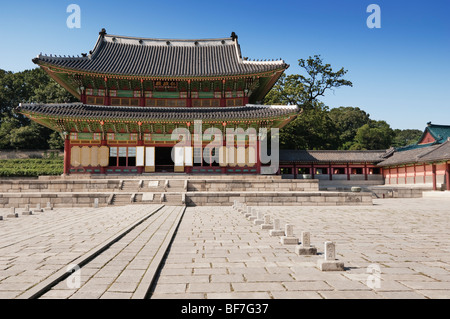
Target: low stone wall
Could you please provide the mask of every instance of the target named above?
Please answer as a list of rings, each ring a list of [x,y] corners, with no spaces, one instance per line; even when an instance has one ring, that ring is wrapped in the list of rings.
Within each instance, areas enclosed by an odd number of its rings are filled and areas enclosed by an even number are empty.
[[[200,180],[198,181],[192,180],[188,182],[188,191],[218,192],[225,191],[275,191],[279,192],[306,191],[310,192],[319,190],[319,185],[317,180],[278,180],[266,181],[245,179],[247,180]]]
[[[423,192],[431,191],[433,186],[428,185],[420,186],[413,186],[409,187],[405,186],[401,187],[391,187],[387,185],[386,186],[372,187],[367,188],[373,192],[376,197],[381,198],[419,198],[423,197]]]
[[[0,193],[19,192],[93,192],[100,192],[117,190],[119,185],[119,180],[62,180],[44,181],[46,180],[2,180],[0,184]]]
[[[290,192],[286,193],[270,192],[219,192],[215,193],[209,192],[188,192],[186,195],[186,206],[229,206],[233,204],[234,200],[245,203],[249,206],[342,206],[347,205],[351,206],[358,205],[373,205],[371,193],[350,193],[328,192]]]
[[[328,192],[189,192],[185,193],[164,193],[166,200],[170,206],[171,198],[172,195],[178,203],[183,198],[187,206],[231,206],[235,200],[245,203],[250,206],[313,206],[372,205],[372,197],[370,193],[350,193]],[[0,207],[3,208],[13,207],[18,208],[24,208],[28,203],[32,208],[39,204],[44,208],[49,201],[53,207],[93,207],[96,199],[98,199],[99,206],[107,206],[110,199],[113,194],[117,196],[125,196],[126,201],[119,201],[114,204],[119,206],[131,204],[129,200],[133,194],[137,203],[146,203],[142,201],[142,193],[33,193],[6,193],[0,195]],[[160,203],[161,193],[154,193],[153,200],[147,203]],[[172,204],[176,202],[172,200]]]
[[[163,180],[167,179],[171,180],[186,179],[190,180],[207,179],[221,180],[225,179],[240,180],[245,179],[268,180],[281,180],[283,176],[277,175],[242,175],[234,174],[230,175],[224,174],[211,175],[201,174],[169,173],[145,173],[140,175],[128,175],[120,174],[116,175],[112,174],[105,175],[97,174],[79,174],[55,176],[40,176],[39,180],[92,180],[114,179],[135,180]]]
[[[20,194],[0,194],[0,208],[9,208],[7,207],[24,208],[28,203],[31,209],[35,208],[37,204],[41,204],[41,208],[45,208],[49,201],[53,207],[94,207],[95,199],[98,198],[99,207],[107,206],[108,200],[111,194],[105,193],[34,193],[32,194],[22,193]]]
[[[296,191],[319,191],[318,180],[297,180],[267,179],[267,180],[248,178],[244,179],[202,179],[143,179],[143,187],[150,191],[147,186],[149,181],[159,180],[161,185],[168,180],[170,187],[183,189],[184,182],[188,180],[188,191],[207,191],[211,192],[228,191],[277,191],[281,192]],[[69,180],[59,179],[57,180],[3,180],[0,184],[0,193],[34,192],[108,192],[119,191],[120,179],[103,179],[97,180],[93,179],[77,180]],[[138,190],[138,179],[132,179],[131,181],[136,184],[136,190]],[[126,183],[128,179],[122,179]]]

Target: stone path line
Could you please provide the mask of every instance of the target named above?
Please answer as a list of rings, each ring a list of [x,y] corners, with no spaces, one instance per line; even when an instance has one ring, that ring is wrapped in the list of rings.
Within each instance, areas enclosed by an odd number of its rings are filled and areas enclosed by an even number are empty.
[[[142,233],[154,251],[142,248],[141,254],[136,256],[136,260],[142,257],[141,268],[145,261],[150,271],[146,272],[137,295],[146,292],[161,261],[184,209],[180,207],[163,207],[163,205],[141,205],[130,210],[118,207],[112,208],[76,210],[75,209],[65,210],[61,209],[17,219],[11,219],[0,225],[2,232],[0,238],[0,263],[2,267],[0,273],[0,298],[36,298],[51,288],[43,297],[58,295],[60,285],[66,285],[65,293],[72,292],[74,298],[86,295],[87,276],[95,267],[107,270],[107,262],[103,268],[97,261],[110,255],[120,246],[125,251],[117,255],[116,261],[121,259],[123,255],[129,253],[123,246],[132,240],[138,243],[132,236],[145,226]],[[71,280],[69,265],[82,268],[75,275],[81,274],[79,289],[67,284],[67,280]],[[12,243],[11,236],[15,236],[16,240]],[[88,287],[96,280],[92,280]],[[146,290],[142,287],[147,284]],[[149,231],[153,231],[150,237]]]

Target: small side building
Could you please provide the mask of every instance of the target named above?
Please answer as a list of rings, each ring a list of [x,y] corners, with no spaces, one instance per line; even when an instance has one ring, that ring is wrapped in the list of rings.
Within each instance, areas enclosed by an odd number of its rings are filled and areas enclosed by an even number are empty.
[[[416,144],[396,149],[388,150],[383,160],[377,166],[382,168],[385,185],[417,185],[430,186],[434,190],[450,190],[450,126],[446,125],[437,125],[429,122],[426,127],[422,136]]]
[[[280,150],[280,167],[279,172],[284,178],[305,179],[309,178],[330,181],[365,181],[372,180],[383,181],[382,167],[377,165],[384,160],[382,156],[386,154],[385,150],[344,151],[334,150]]]

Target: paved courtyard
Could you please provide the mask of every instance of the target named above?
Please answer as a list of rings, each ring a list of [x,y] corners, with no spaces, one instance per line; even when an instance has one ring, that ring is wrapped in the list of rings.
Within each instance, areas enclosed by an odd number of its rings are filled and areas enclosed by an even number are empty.
[[[180,209],[165,207],[157,211],[157,205],[134,205],[122,207],[102,208],[59,209],[30,216],[21,216],[15,219],[6,218],[9,209],[0,209],[0,214],[5,218],[0,223],[0,298],[19,298],[80,257],[141,220],[140,224],[82,268],[79,288],[73,288],[63,281],[41,296],[41,298],[131,298],[139,287],[138,283],[149,273],[151,261],[159,256],[164,263],[149,296],[155,299],[167,298],[232,299],[255,298],[294,299],[313,298],[450,298],[450,199],[377,199],[372,206],[345,207],[257,207],[263,212],[281,220],[281,225],[289,223],[294,225],[294,234],[300,237],[302,231],[311,231],[311,244],[318,248],[318,256],[300,256],[295,253],[295,245],[281,245],[279,237],[273,237],[230,207],[190,207],[186,209],[166,259],[154,247],[162,247],[168,230],[173,228],[176,218],[181,215]],[[324,241],[335,241],[337,258],[345,264],[345,272],[322,272],[316,266],[318,259],[323,259]]]

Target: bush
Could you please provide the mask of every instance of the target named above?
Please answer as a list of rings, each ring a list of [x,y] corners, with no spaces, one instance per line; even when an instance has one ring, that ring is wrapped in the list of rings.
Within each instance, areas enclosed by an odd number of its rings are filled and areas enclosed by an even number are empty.
[[[63,158],[36,159],[30,158],[28,159],[22,159],[0,160],[0,177],[37,177],[43,175],[61,175],[63,172]]]

